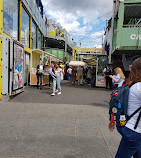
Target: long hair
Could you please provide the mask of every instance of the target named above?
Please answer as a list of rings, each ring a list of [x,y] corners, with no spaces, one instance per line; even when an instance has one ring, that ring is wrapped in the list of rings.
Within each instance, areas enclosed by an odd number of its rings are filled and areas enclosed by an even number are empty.
[[[130,81],[137,82],[141,82],[141,57],[137,59],[132,63],[132,65],[129,77]]]
[[[115,75],[119,74],[122,79],[125,79],[125,75],[123,73],[122,69],[119,67],[118,67],[114,69]]]

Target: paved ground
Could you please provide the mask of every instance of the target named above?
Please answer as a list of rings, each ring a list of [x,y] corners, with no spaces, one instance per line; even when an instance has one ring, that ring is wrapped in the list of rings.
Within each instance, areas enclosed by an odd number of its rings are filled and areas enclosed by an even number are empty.
[[[5,157],[9,157],[18,158],[22,157],[29,158],[114,158],[120,139],[120,135],[115,131],[114,133],[110,133],[107,128],[108,120],[108,97],[111,92],[104,89],[93,88],[85,86],[79,87],[78,86],[72,87],[67,83],[63,83],[62,89],[63,93],[61,96],[57,96],[53,97],[50,96],[51,91],[46,88],[45,86],[44,90],[40,91],[33,87],[26,88],[24,93],[21,94],[16,97],[10,102],[5,103],[0,101],[0,158]]]
[[[35,87],[29,87],[25,89],[25,92],[20,95],[16,96],[12,101],[16,102],[31,103],[44,103],[63,104],[68,104],[81,105],[104,106],[108,107],[109,98],[111,91],[108,91],[104,88],[94,88],[86,85],[80,86],[76,85],[72,86],[69,82],[65,81],[61,84],[62,86],[62,94],[61,96],[57,96],[57,95],[53,97],[51,96],[52,90],[53,89],[49,89],[48,86],[43,87],[43,90],[39,90]]]

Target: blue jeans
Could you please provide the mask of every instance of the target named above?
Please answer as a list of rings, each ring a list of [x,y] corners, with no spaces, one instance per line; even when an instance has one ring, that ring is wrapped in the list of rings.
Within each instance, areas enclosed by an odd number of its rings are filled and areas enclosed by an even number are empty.
[[[71,74],[68,74],[68,80],[69,82],[71,78]]]
[[[60,84],[61,82],[61,76],[58,76],[55,80],[53,77],[53,92],[54,94],[56,90],[56,86],[57,84],[57,88],[59,92],[61,92],[61,88]]]
[[[131,158],[133,156],[135,158],[141,158],[141,134],[133,131],[126,127],[117,127],[118,132],[122,135],[122,137],[117,153],[115,157],[116,158]]]

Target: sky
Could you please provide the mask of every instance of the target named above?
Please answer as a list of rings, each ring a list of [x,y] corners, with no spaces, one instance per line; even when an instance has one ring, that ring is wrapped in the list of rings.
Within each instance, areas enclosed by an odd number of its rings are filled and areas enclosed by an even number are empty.
[[[79,47],[80,43],[81,43],[81,47],[94,48],[101,48],[102,46],[102,40],[105,37],[101,38],[104,34],[106,26],[106,20],[107,20],[112,17],[113,0],[42,0],[44,8],[44,10],[47,16],[47,18],[55,20],[58,24],[59,22],[63,28],[65,28],[72,37]]]

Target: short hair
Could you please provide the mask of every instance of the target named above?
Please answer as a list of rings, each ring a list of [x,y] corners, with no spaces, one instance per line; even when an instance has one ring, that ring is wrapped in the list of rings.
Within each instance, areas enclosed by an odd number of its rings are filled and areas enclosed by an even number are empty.
[[[137,59],[132,63],[132,65],[129,77],[130,81],[137,82],[141,82],[141,57]]]

